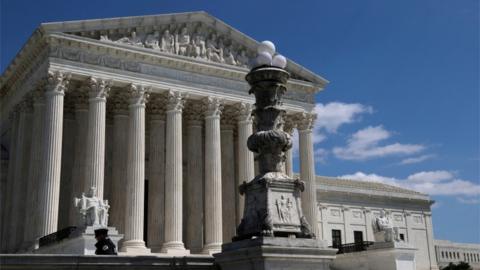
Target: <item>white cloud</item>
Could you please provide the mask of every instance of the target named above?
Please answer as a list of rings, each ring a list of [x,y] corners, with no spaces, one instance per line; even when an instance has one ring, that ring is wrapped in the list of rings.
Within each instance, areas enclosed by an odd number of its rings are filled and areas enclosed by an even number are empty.
[[[353,103],[332,102],[324,104],[318,102],[313,110],[317,114],[317,118],[315,121],[313,131],[313,144],[316,145],[324,141],[329,133],[335,133],[342,125],[355,122],[359,117],[359,115],[366,113],[372,113],[372,108],[358,103]],[[315,160],[324,163],[327,156],[328,151],[324,149],[320,149],[316,148],[315,153]],[[298,133],[295,129],[293,136],[293,153],[294,157],[298,157],[299,146],[298,139]]]
[[[317,119],[315,124],[315,128],[324,129],[329,132],[332,133],[336,132],[338,128],[342,125],[354,122],[360,114],[367,113],[372,113],[372,108],[358,103],[352,103],[350,104],[338,102],[331,102],[324,105],[321,103],[317,103],[314,110],[317,115]]]
[[[413,164],[422,162],[433,158],[436,155],[429,154],[427,155],[423,155],[416,157],[407,158],[402,160],[399,164],[402,165]]]
[[[476,196],[480,195],[480,185],[476,183],[462,179],[456,178],[454,174],[450,172],[442,170],[436,171],[425,171],[412,174],[404,179],[401,179],[390,177],[381,176],[376,174],[368,174],[361,172],[357,172],[354,174],[338,176],[339,178],[355,180],[359,180],[377,182],[393,185],[413,190],[431,195],[460,196]]]
[[[424,171],[413,174],[409,176],[408,176],[407,180],[411,181],[412,182],[417,182],[421,183],[424,182],[428,182],[432,183],[439,182],[450,179],[451,179],[455,176],[450,172],[442,170],[438,170],[440,171]]]
[[[461,197],[457,198],[458,201],[465,204],[480,204],[480,198],[472,198],[466,199],[468,198],[462,198]]]
[[[424,146],[416,144],[405,144],[395,143],[381,146],[379,143],[391,137],[390,132],[386,130],[381,126],[374,127],[370,126],[360,130],[355,133],[349,138],[346,147],[334,147],[333,152],[337,158],[348,160],[363,160],[394,155],[405,155],[414,154],[424,150]]]

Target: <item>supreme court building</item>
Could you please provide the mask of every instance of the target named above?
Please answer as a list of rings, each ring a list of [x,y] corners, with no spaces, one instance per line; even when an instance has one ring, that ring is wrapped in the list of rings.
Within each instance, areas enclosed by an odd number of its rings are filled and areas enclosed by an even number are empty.
[[[258,42],[202,11],[167,15],[117,18],[40,24],[1,77],[1,143],[7,160],[2,165],[1,252],[19,252],[31,249],[36,239],[78,223],[78,214],[72,201],[95,186],[98,197],[109,200],[109,226],[114,226],[124,237],[119,250],[128,253],[160,252],[180,254],[197,253],[210,254],[219,250],[223,241],[230,241],[243,213],[243,199],[237,189],[242,182],[252,180],[255,174],[254,155],[246,148],[246,141],[255,126],[251,116],[254,98],[248,94],[249,87],[245,78],[256,52]],[[291,74],[284,105],[287,112],[286,130],[290,132],[297,128],[299,135],[301,177],[307,187],[302,196],[304,211],[310,224],[316,224],[317,216],[312,134],[314,95],[328,84],[326,80],[288,59],[287,69]],[[286,172],[292,176],[292,157],[289,153],[285,166]]]
[[[222,242],[230,242],[243,215],[243,198],[238,191],[238,185],[255,177],[257,171],[253,153],[247,149],[246,142],[255,127],[251,114],[255,102],[245,79],[259,43],[205,12],[49,23],[40,24],[0,78],[0,141],[1,145],[0,192],[0,253],[34,253],[38,239],[68,227],[79,225],[78,213],[73,200],[95,187],[97,196],[110,204],[108,225],[124,235],[118,249],[125,255],[166,253],[171,255],[210,254],[220,251]],[[386,210],[399,230],[402,240],[416,247],[417,270],[438,269],[437,258],[448,261],[443,248],[436,253],[431,214],[432,201],[426,194],[378,183],[345,180],[316,176],[313,149],[312,127],[316,116],[312,112],[315,105],[315,96],[329,81],[288,59],[286,70],[291,74],[284,100],[284,107],[287,113],[284,129],[291,134],[297,129],[299,136],[300,170],[298,177],[305,182],[306,190],[302,194],[302,209],[316,236],[332,245],[374,240],[371,224],[381,210]],[[287,152],[284,168],[288,176],[293,176],[292,153]]]

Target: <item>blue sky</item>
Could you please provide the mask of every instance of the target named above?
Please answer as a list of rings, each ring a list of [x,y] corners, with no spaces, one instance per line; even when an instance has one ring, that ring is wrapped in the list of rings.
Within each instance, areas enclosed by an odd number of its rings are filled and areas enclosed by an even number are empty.
[[[411,0],[397,1],[391,0],[295,1],[226,1],[49,1],[1,0],[1,68],[2,72],[40,22],[155,14],[204,10],[215,16],[257,40],[269,39],[275,42],[279,52],[330,80],[330,85],[316,97],[318,117],[315,133],[316,174],[385,182],[413,188],[431,195],[436,201],[433,212],[435,238],[464,242],[480,242],[479,99],[479,2],[475,0]]]

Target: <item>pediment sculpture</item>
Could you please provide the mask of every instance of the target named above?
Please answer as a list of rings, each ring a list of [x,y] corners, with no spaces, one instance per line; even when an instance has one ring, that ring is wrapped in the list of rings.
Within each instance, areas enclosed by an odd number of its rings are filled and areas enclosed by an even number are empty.
[[[166,26],[161,30],[156,29],[145,33],[138,33],[132,30],[130,33],[121,35],[117,34],[101,34],[99,40],[104,41],[124,44],[132,46],[148,48],[158,51],[220,63],[248,68],[250,65],[250,58],[246,48],[221,35],[217,35],[215,30],[204,26],[200,23],[193,23],[191,24],[181,24],[177,25],[173,24]]]
[[[107,227],[108,223],[108,211],[110,207],[107,200],[103,200],[97,197],[95,187],[91,187],[87,194],[83,193],[80,198],[74,198],[74,205],[78,210],[82,218],[82,226]]]

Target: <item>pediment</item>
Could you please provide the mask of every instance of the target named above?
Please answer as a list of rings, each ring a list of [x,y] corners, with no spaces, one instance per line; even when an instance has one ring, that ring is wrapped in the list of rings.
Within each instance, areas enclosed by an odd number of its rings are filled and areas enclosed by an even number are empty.
[[[103,19],[47,23],[40,25],[44,33],[61,33],[79,36],[112,44],[120,44],[136,48],[149,49],[153,52],[170,54],[209,62],[213,62],[241,68],[251,68],[258,42],[214,17],[204,12],[184,13]],[[287,69],[295,79],[312,83],[321,89],[328,83],[325,79],[288,59]]]

